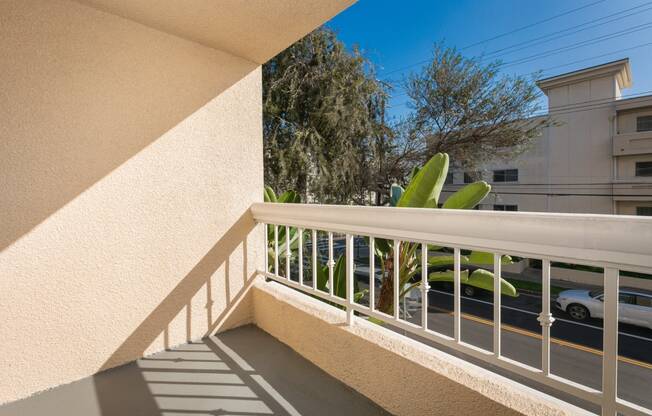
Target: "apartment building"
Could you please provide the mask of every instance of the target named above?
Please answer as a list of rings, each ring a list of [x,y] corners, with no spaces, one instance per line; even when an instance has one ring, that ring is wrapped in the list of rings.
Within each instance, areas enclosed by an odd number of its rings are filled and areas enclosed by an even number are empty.
[[[550,117],[555,121],[554,125],[545,128],[527,151],[510,161],[498,161],[487,165],[477,172],[454,171],[450,176],[444,189],[445,195],[474,180],[482,179],[492,184],[492,192],[478,209],[495,210],[614,214],[639,215],[652,215],[652,95],[628,97],[624,92],[633,85],[629,59],[622,59],[540,80],[537,85],[547,97]]]

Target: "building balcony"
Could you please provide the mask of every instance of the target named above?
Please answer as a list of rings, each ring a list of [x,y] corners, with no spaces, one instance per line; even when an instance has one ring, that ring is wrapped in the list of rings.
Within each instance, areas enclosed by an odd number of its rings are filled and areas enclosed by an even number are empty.
[[[258,233],[265,229],[267,257],[247,291],[250,302],[239,302],[251,309],[253,326],[244,326],[167,350],[0,408],[0,415],[73,414],[112,416],[126,414],[153,415],[279,414],[300,415],[340,414],[455,415],[583,415],[650,415],[649,383],[652,367],[649,355],[632,359],[629,349],[630,329],[622,328],[623,303],[619,301],[620,273],[651,273],[652,219],[618,216],[492,212],[400,208],[256,203],[250,209]],[[413,245],[417,253],[448,246],[454,259],[451,292],[433,290],[423,272],[405,302],[398,297],[398,284],[392,296],[393,311],[388,314],[378,309],[378,264],[355,248],[358,240],[372,252],[383,241]],[[501,279],[493,277],[493,287],[485,287],[490,296],[476,300],[463,293],[466,249],[489,253],[494,262],[483,266],[500,277],[505,254],[542,261],[537,309],[514,321],[515,304],[501,291]],[[599,269],[604,318],[581,324],[587,327],[599,325],[598,347],[581,346],[582,340],[569,341],[583,327],[559,316],[552,293],[556,263],[576,264]],[[335,257],[344,255],[346,291],[335,290]],[[322,263],[328,266],[328,289],[320,290],[313,265]],[[292,244],[283,244],[282,233],[289,236],[294,229],[297,237]],[[641,329],[635,339],[649,343],[649,331]],[[469,306],[476,301],[485,305],[486,316]],[[354,285],[366,288],[364,297],[354,298]],[[430,263],[421,256],[421,267],[430,268]],[[535,296],[532,291],[523,291],[523,298]],[[444,321],[450,324],[450,331],[442,330]],[[388,277],[397,283],[398,272]]]
[[[652,131],[647,131],[643,132],[625,133],[615,134],[613,142],[613,152],[614,156],[636,155],[643,154],[652,154]]]

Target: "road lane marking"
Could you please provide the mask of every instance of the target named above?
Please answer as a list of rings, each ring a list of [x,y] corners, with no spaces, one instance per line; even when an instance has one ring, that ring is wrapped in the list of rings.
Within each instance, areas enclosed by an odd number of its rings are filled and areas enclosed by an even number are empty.
[[[551,336],[550,341],[556,344],[579,350],[600,356],[604,353],[600,350],[552,337]],[[501,324],[501,329],[527,336],[541,340],[542,336],[539,334],[506,324]],[[618,360],[623,362],[649,369],[652,369],[652,364],[622,356],[618,356]],[[473,321],[493,327],[493,321],[489,320],[465,313],[461,313],[461,317]],[[430,306],[434,309],[439,310],[453,316],[453,313],[445,309],[434,306]]]
[[[586,327],[601,331],[604,330],[600,327],[580,322],[574,321],[559,317],[555,317],[555,320],[567,323]],[[502,308],[520,312],[538,317],[540,315],[534,312],[513,307],[502,305]],[[617,334],[643,340],[648,342],[652,342],[651,338],[641,336],[620,331]],[[461,296],[461,298],[492,306],[492,308],[494,303],[485,301],[464,296]],[[450,296],[453,296],[453,294],[447,292],[441,291],[434,289],[430,289],[430,291],[443,294]]]

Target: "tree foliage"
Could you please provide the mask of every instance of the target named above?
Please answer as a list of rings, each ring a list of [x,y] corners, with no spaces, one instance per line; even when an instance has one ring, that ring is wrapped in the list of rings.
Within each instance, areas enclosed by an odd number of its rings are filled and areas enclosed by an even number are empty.
[[[533,81],[522,77],[508,77],[500,75],[500,62],[484,63],[478,59],[468,59],[455,50],[435,44],[432,61],[420,71],[406,78],[404,83],[412,111],[404,120],[386,122],[386,103],[393,86],[376,78],[374,67],[358,49],[347,50],[331,30],[321,28],[311,33],[263,65],[263,115],[265,182],[277,191],[294,189],[308,202],[385,205],[391,201],[391,183],[407,183],[411,178],[411,169],[426,162],[436,153],[448,153],[455,168],[474,169],[491,160],[509,158],[525,150],[533,137],[547,124],[547,120],[530,117],[537,111],[538,90]]]
[[[276,190],[293,189],[303,195],[305,200],[329,203],[365,203],[368,189],[375,186],[375,176],[369,172],[385,168],[377,166],[384,157],[394,151],[391,143],[387,143],[392,132],[384,123],[384,104],[387,94],[387,86],[376,80],[372,67],[358,50],[348,51],[331,30],[321,28],[313,32],[287,49],[263,66],[264,155],[266,183]]]
[[[513,157],[526,149],[531,140],[549,122],[545,119],[531,118],[539,109],[538,103],[539,93],[534,81],[521,76],[506,76],[500,74],[501,63],[497,61],[484,64],[480,58],[466,58],[456,50],[435,45],[431,62],[420,71],[407,77],[404,85],[410,99],[409,103],[414,112],[410,120],[409,135],[419,137],[426,149],[426,158],[441,152],[448,153],[457,166],[465,168],[475,168],[489,161]]]

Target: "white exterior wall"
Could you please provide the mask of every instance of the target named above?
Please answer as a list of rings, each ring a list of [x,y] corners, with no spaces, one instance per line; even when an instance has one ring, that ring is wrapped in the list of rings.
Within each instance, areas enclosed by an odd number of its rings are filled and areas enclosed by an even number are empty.
[[[652,148],[640,146],[633,151],[639,154],[620,156],[614,153],[614,133],[633,133],[636,129],[636,116],[652,114],[652,108],[649,103],[624,111],[618,111],[616,104],[621,96],[621,82],[618,73],[612,72],[583,77],[570,74],[568,81],[546,89],[551,118],[557,124],[543,130],[541,136],[534,138],[528,150],[511,161],[499,161],[483,167],[483,179],[492,185],[492,192],[483,202],[480,209],[493,209],[494,204],[517,205],[519,211],[618,214],[630,214],[635,211],[636,202],[651,202],[652,178],[634,178],[635,161],[652,161]],[[518,169],[519,182],[503,183],[493,183],[493,169]],[[446,185],[444,197],[463,185],[463,172],[455,172],[453,185]],[[648,134],[639,134],[634,140],[647,139]]]

